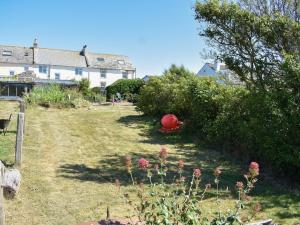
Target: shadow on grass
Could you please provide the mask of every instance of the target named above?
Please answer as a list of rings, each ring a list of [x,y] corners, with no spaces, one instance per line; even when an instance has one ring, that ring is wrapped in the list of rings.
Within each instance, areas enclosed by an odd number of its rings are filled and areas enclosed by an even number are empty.
[[[202,187],[208,183],[214,184],[213,172],[215,168],[220,166],[222,169],[221,181],[222,195],[228,195],[225,189],[234,190],[237,181],[244,181],[243,175],[247,169],[247,165],[234,161],[230,155],[221,153],[204,147],[200,144],[196,144],[191,137],[177,134],[162,134],[158,131],[160,127],[159,121],[153,119],[142,115],[132,115],[121,117],[118,121],[126,126],[140,131],[139,135],[146,138],[142,140],[142,143],[152,144],[171,145],[176,149],[176,154],[170,154],[168,157],[168,165],[169,171],[167,183],[173,182],[177,176],[177,161],[182,158],[185,162],[184,175],[190,180],[194,168],[201,168],[202,174],[202,179],[201,183]],[[124,156],[116,155],[108,155],[99,162],[97,167],[90,167],[84,164],[68,164],[62,165],[59,169],[59,175],[66,178],[71,179],[101,183],[113,183],[117,178],[123,186],[131,185],[131,180],[126,170],[125,166]],[[289,193],[288,191],[274,187],[273,183],[261,177],[251,196],[257,197],[265,209],[269,209],[277,207],[284,209],[275,215],[282,219],[292,218],[300,216],[298,212],[292,212],[286,209],[291,205],[297,208],[300,202],[300,197]],[[142,157],[148,159],[153,166],[158,161],[159,148],[156,153],[151,154],[147,153],[138,153],[130,152],[126,154],[132,157],[134,165],[137,165],[137,160]],[[138,182],[148,183],[145,171],[134,169],[133,173],[137,183]],[[215,197],[214,188],[208,197]],[[159,181],[159,177],[155,176],[154,181]]]
[[[17,133],[16,130],[7,130],[5,133],[4,135],[4,133],[1,129],[0,131],[0,135],[3,135],[4,136],[8,134],[16,134]]]

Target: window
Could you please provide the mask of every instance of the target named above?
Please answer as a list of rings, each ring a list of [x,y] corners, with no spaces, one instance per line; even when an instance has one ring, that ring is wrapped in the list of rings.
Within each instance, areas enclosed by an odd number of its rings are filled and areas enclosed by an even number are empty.
[[[2,52],[2,56],[12,56],[12,51],[5,50]]]
[[[29,53],[27,52],[25,52],[24,56],[29,56]]]
[[[101,78],[106,78],[106,75],[107,71],[103,69],[100,70]]]
[[[39,73],[42,73],[47,74],[48,70],[48,67],[44,65],[40,65],[39,68]]]
[[[124,72],[122,72],[122,78],[124,79],[128,79],[128,72],[126,71]]]
[[[125,64],[124,60],[118,60],[118,62],[120,65],[124,65]]]
[[[101,82],[100,85],[100,86],[103,90],[106,86],[106,82]]]
[[[26,66],[25,64],[24,69],[25,72],[29,70],[29,66],[27,64]]]
[[[60,80],[60,73],[55,73],[55,80]]]
[[[75,68],[75,75],[82,75],[83,73],[83,69],[81,68]]]
[[[15,74],[15,72],[14,71],[10,71],[10,76],[14,76]]]
[[[104,62],[105,61],[104,58],[97,58],[97,61],[100,62]]]

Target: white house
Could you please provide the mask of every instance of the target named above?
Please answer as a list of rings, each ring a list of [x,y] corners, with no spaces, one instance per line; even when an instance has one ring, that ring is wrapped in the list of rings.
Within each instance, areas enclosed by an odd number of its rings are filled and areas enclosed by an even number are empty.
[[[207,76],[214,77],[218,78],[221,75],[225,76],[228,80],[235,84],[241,84],[241,83],[234,73],[230,70],[228,68],[225,63],[222,63],[216,60],[215,61],[214,63],[205,63],[202,68],[201,68],[197,74],[199,76]]]
[[[197,74],[197,75],[202,76],[217,76],[221,74],[226,74],[230,72],[225,64],[226,63],[221,63],[217,61],[216,60],[213,64],[211,63],[205,63],[203,67],[201,68]]]
[[[65,50],[60,49],[40,48],[35,40],[32,47],[25,47],[0,45],[0,79],[10,77],[27,71],[31,71],[35,74],[37,79],[45,81],[59,81],[60,83],[74,81],[78,81],[84,78],[90,79],[91,87],[100,87],[104,88],[119,79],[133,79],[136,75],[136,69],[135,69],[127,56],[107,54],[101,54],[88,52],[86,46],[83,47],[81,51]]]

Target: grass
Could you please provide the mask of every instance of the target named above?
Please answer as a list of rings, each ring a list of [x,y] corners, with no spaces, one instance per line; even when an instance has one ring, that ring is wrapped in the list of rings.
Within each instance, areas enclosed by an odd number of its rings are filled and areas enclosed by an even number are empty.
[[[106,206],[110,207],[111,217],[116,218],[124,217],[128,212],[128,208],[116,194],[116,190],[112,184],[116,178],[120,180],[124,189],[134,196],[134,191],[129,184],[129,179],[123,166],[123,157],[130,154],[135,159],[142,156],[154,160],[162,144],[170,149],[169,163],[174,166],[179,158],[187,161],[186,170],[191,171],[195,166],[203,169],[203,184],[211,180],[211,173],[216,166],[222,166],[224,171],[221,185],[223,189],[242,179],[242,174],[247,170],[247,165],[241,165],[226,156],[195,143],[188,138],[182,138],[176,135],[163,135],[158,132],[153,120],[144,117],[134,110],[133,106],[119,105],[114,106],[104,106],[81,109],[58,110],[60,109],[28,108],[26,112],[26,127],[22,173],[23,178],[20,192],[15,200],[5,200],[6,219],[8,225],[72,225],[80,222],[105,218]],[[279,224],[292,224],[300,219],[300,201],[299,192],[278,184],[270,178],[265,178],[260,180],[253,195],[253,200],[261,202],[264,210],[258,215],[257,219],[272,218]],[[11,159],[14,143],[14,132],[0,139],[1,159]],[[227,199],[222,206],[224,210],[230,205],[234,203],[234,199]],[[213,197],[206,201],[206,208],[214,207]],[[7,108],[1,111],[1,116],[8,112]]]
[[[17,113],[19,109],[19,105],[18,103],[10,102],[1,102],[0,100],[0,119],[8,119],[11,113],[13,114],[11,122],[8,128],[8,131],[5,136],[3,134],[1,129],[0,134],[0,159],[7,165],[11,165],[14,161],[14,153],[16,134],[16,127]]]

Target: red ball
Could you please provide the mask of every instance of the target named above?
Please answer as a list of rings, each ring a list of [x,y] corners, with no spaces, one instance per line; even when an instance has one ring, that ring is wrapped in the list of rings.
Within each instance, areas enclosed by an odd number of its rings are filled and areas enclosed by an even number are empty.
[[[164,118],[161,119],[161,123],[163,127],[163,128],[168,129],[174,129],[178,127],[178,123],[179,123],[178,119],[175,115],[171,114],[168,114],[162,117]]]

